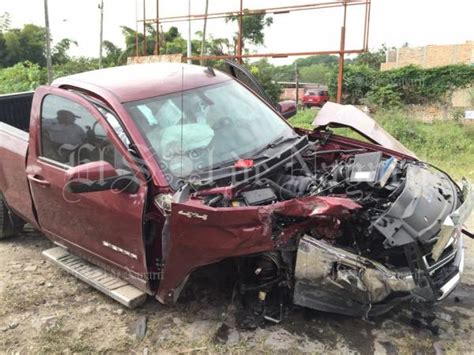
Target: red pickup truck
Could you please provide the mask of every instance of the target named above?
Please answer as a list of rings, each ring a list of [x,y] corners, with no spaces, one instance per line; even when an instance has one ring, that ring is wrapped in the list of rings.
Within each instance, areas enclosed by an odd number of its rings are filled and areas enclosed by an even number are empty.
[[[16,235],[27,222],[41,231],[58,246],[44,252],[49,259],[129,307],[137,306],[150,294],[163,303],[175,303],[190,274],[197,268],[224,260],[236,267],[230,276],[238,282],[246,326],[253,326],[263,319],[280,321],[287,305],[295,304],[316,309],[358,316],[383,313],[400,302],[414,297],[432,302],[444,299],[458,283],[463,269],[462,225],[472,209],[472,192],[467,182],[462,190],[447,175],[421,161],[367,117],[352,118],[362,113],[329,102],[320,112],[313,131],[292,128],[263,96],[252,77],[238,66],[227,63],[229,74],[208,68],[178,64],[148,64],[106,69],[64,77],[31,93],[0,96],[0,239]],[[329,129],[332,125],[351,125],[374,143],[368,143],[338,136]]]

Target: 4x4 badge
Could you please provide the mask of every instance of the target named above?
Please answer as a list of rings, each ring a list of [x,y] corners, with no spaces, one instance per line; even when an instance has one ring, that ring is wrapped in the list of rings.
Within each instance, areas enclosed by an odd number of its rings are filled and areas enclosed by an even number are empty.
[[[206,221],[208,217],[206,214],[201,214],[203,215],[193,212],[186,212],[182,210],[178,211],[178,214],[185,216],[189,218],[196,218],[201,219],[205,221]]]

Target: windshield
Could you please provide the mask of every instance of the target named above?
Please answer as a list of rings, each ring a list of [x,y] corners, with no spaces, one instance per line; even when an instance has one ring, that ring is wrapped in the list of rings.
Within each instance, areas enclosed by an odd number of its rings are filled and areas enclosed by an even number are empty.
[[[294,131],[271,109],[250,91],[235,81],[229,81],[222,83],[140,101],[131,102],[126,105],[130,113],[148,141],[158,161],[170,183],[177,178],[185,179],[216,166],[242,158],[251,158],[255,153],[276,140],[295,136]]]

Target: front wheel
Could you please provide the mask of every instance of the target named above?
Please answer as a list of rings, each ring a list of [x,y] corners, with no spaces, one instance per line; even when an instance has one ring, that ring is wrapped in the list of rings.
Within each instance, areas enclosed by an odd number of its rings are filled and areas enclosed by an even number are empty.
[[[25,223],[17,216],[10,211],[9,210],[4,200],[2,195],[0,193],[0,239],[12,237],[16,235],[21,232]]]

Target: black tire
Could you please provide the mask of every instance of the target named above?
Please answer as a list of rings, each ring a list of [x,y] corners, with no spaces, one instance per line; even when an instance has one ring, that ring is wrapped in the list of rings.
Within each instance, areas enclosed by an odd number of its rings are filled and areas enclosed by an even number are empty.
[[[11,212],[9,210],[1,194],[0,195],[0,240],[6,238],[12,237],[20,233],[23,229],[25,223],[17,216]]]

